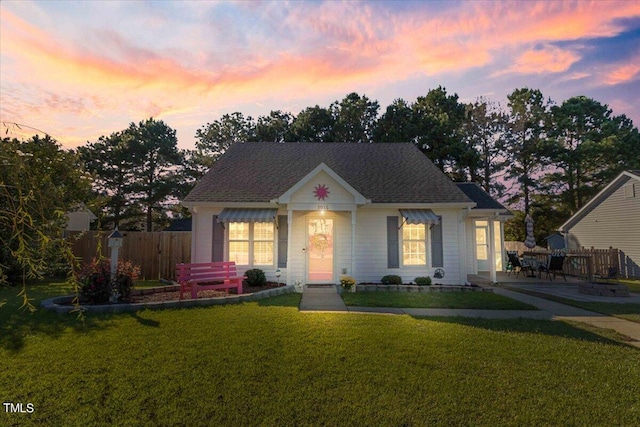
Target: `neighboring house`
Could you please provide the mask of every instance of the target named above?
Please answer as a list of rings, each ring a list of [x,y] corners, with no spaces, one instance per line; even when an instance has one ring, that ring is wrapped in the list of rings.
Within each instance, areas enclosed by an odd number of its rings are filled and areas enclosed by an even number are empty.
[[[169,226],[162,231],[192,231],[192,218],[180,218],[178,219],[172,219]]]
[[[97,219],[96,215],[91,211],[84,206],[78,206],[77,210],[71,211],[66,213],[68,221],[64,231],[86,231],[90,230],[90,223]]]
[[[287,283],[338,283],[340,275],[351,275],[358,282],[378,282],[387,274],[399,274],[408,283],[418,276],[432,276],[438,284],[465,284],[468,275],[484,270],[490,271],[494,281],[496,270],[502,270],[503,236],[502,222],[511,214],[475,184],[455,184],[430,161],[415,145],[408,143],[234,143],[182,202],[192,213],[192,262],[235,261],[242,269],[261,268],[272,281],[278,268]]]
[[[559,229],[565,236],[566,245],[567,249],[591,248],[602,249],[617,248],[623,252],[624,258],[621,263],[623,269],[622,274],[628,277],[640,277],[640,170],[629,170],[622,173],[596,195],[564,224]]]

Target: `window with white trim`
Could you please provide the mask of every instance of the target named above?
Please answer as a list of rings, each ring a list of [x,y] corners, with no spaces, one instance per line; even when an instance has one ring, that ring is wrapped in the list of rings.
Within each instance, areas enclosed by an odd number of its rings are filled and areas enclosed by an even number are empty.
[[[253,265],[273,265],[274,261],[274,223],[253,223]]]
[[[412,265],[426,265],[427,261],[426,246],[426,228],[425,224],[405,224],[402,227],[402,259],[403,265],[409,266]]]
[[[254,223],[238,222],[228,222],[229,230],[229,261],[235,261],[237,265],[266,266],[270,266],[274,264],[274,241],[275,235],[273,223],[266,223],[258,222]]]
[[[233,261],[239,265],[249,265],[249,229],[250,223],[229,222],[228,224],[229,228],[229,261]]]

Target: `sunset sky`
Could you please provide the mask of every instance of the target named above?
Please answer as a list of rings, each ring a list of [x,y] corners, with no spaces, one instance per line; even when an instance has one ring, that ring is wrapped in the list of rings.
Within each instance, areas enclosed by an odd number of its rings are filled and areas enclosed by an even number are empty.
[[[640,126],[640,1],[502,1],[392,2],[282,1],[265,2],[153,1],[27,1],[3,0],[0,4],[0,118],[3,123],[15,122],[48,132],[69,149],[151,117],[162,120],[177,131],[180,148],[193,148],[195,130],[227,113],[238,111],[256,118],[277,109],[297,114],[307,106],[326,106],[353,91],[380,102],[381,112],[397,97],[412,102],[440,85],[469,103],[481,95],[506,105],[506,95],[521,87],[537,88],[558,104],[575,95],[586,95],[610,106],[616,115],[625,114]],[[3,136],[21,137],[20,129],[3,124]],[[28,136],[35,133],[24,127]]]

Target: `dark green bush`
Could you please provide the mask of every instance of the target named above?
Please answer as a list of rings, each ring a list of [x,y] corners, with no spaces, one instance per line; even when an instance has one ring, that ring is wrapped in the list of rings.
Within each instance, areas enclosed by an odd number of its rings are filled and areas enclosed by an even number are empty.
[[[250,269],[245,272],[245,276],[247,277],[246,281],[249,286],[264,286],[267,282],[265,274],[263,270],[259,269]]]
[[[422,286],[430,286],[432,283],[432,281],[431,277],[425,276],[427,277],[416,277],[414,280],[417,285]]]
[[[387,285],[401,285],[402,283],[402,279],[400,276],[396,275],[387,275],[383,277],[382,276],[381,283]]]

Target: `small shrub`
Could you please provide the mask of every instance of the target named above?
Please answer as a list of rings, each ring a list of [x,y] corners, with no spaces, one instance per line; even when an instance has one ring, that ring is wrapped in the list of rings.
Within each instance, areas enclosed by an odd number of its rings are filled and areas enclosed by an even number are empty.
[[[355,279],[349,276],[341,276],[340,279],[340,285],[346,290],[351,290],[355,284]]]
[[[106,258],[99,259],[94,258],[91,262],[83,266],[78,276],[78,280],[80,284],[80,295],[82,299],[94,304],[104,304],[109,302],[112,293],[116,293],[118,302],[126,302],[130,300],[131,292],[140,273],[140,267],[134,265],[129,261],[119,261],[118,263],[115,280],[112,281],[110,270],[110,260]]]
[[[90,263],[84,265],[78,276],[78,280],[80,284],[80,295],[82,299],[94,304],[103,304],[108,302],[111,295],[111,284],[110,263],[108,259],[98,259],[94,258]]]
[[[127,302],[130,301],[132,288],[134,288],[135,282],[139,277],[140,273],[140,267],[135,265],[130,261],[119,261],[118,263],[116,279],[114,285],[114,290],[117,292],[119,301]]]
[[[387,275],[383,277],[382,276],[381,283],[385,285],[401,285],[402,283],[402,279],[400,276],[396,275]]]
[[[425,276],[427,277],[416,277],[414,280],[417,285],[422,286],[430,286],[432,283],[432,281],[431,277]]]
[[[267,282],[265,274],[263,270],[259,269],[250,269],[245,272],[245,276],[247,277],[246,281],[249,286],[264,286]]]

